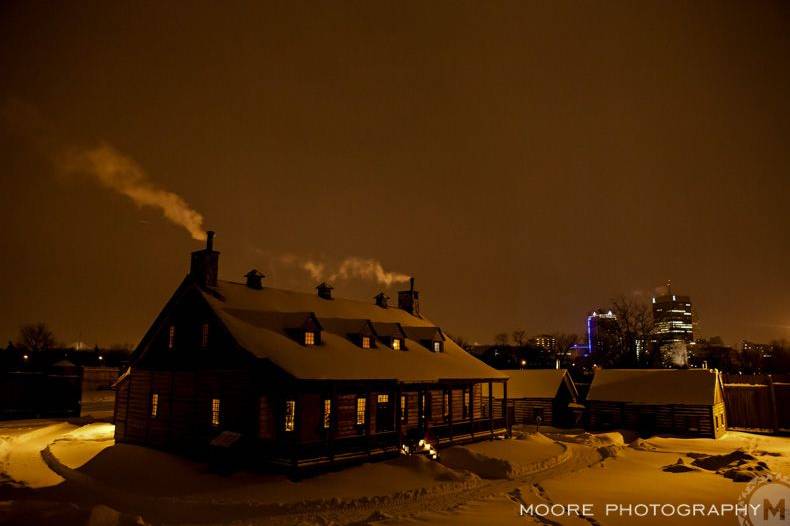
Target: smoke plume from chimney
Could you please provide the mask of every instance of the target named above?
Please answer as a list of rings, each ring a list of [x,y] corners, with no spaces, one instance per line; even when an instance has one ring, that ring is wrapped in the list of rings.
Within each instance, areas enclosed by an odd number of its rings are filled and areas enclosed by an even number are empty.
[[[408,282],[409,275],[385,270],[380,262],[371,258],[347,257],[335,266],[319,261],[290,254],[278,257],[279,262],[291,266],[295,266],[307,272],[313,281],[324,281],[333,282],[338,280],[357,279],[368,280],[389,286],[395,283]]]
[[[203,226],[203,216],[192,208],[182,197],[170,191],[161,188],[151,181],[145,172],[136,162],[107,144],[103,144],[96,148],[69,153],[63,158],[62,166],[66,171],[84,173],[90,176],[103,186],[128,197],[137,205],[158,208],[169,221],[186,229],[194,239],[203,241],[207,238]]]

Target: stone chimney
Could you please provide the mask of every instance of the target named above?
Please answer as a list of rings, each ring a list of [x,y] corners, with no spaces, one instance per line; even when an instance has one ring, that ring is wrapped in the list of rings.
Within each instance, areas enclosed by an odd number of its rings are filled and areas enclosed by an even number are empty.
[[[251,269],[245,276],[246,280],[246,287],[253,289],[260,290],[263,288],[262,279],[266,276],[255,269]]]
[[[202,287],[216,287],[218,275],[218,262],[219,252],[213,249],[213,240],[215,233],[214,231],[207,231],[207,241],[205,249],[192,252],[191,257],[191,263],[189,275]]]
[[[374,297],[376,305],[382,308],[388,308],[390,298],[383,291],[381,292],[380,292]]]
[[[332,293],[333,287],[325,282],[323,282],[316,287],[318,292],[318,296],[323,299],[332,300]]]
[[[398,308],[406,311],[415,316],[420,317],[420,311],[419,292],[414,289],[414,279],[413,276],[410,280],[410,289],[405,291],[398,291]]]

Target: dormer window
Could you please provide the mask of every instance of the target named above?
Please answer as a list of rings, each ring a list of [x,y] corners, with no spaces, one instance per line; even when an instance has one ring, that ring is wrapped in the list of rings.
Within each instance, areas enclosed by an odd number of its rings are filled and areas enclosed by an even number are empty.
[[[433,343],[433,351],[437,353],[443,352],[442,351],[442,342],[438,341],[434,342]]]
[[[392,341],[392,349],[395,350],[401,350],[402,342],[400,338],[393,338]]]
[[[361,345],[363,349],[370,349],[372,345],[371,338],[367,336],[362,336],[361,341]]]
[[[308,346],[312,346],[316,344],[316,336],[315,332],[311,331],[305,331],[304,336],[304,345]]]

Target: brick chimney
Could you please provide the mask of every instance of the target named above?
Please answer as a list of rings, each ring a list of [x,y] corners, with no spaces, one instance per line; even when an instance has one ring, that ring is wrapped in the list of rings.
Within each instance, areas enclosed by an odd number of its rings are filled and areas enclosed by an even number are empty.
[[[245,276],[246,280],[246,287],[253,289],[260,290],[263,288],[262,283],[262,279],[266,276],[255,269],[251,269]]]
[[[383,291],[381,292],[380,292],[374,297],[376,305],[382,308],[388,308],[390,298]]]
[[[191,257],[191,263],[189,275],[202,287],[216,287],[218,275],[218,262],[219,252],[213,249],[213,240],[215,233],[214,231],[207,231],[207,241],[205,249],[192,252]]]
[[[333,287],[325,282],[323,282],[316,287],[319,297],[328,300],[332,300],[332,293]]]
[[[410,280],[410,289],[405,291],[398,291],[398,308],[406,311],[415,316],[420,317],[420,311],[419,292],[414,289],[414,279],[413,276]]]

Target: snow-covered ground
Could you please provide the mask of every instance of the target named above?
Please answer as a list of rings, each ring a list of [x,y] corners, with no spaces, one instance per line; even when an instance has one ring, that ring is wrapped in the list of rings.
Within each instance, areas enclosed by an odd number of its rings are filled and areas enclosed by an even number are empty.
[[[210,472],[204,465],[159,451],[124,444],[114,445],[112,424],[94,423],[83,425],[53,421],[24,421],[0,423],[0,524],[51,522],[55,524],[264,524],[521,524],[674,524],[673,519],[638,519],[620,515],[602,516],[605,503],[735,503],[751,476],[767,472],[790,473],[790,439],[731,432],[719,440],[658,437],[642,440],[626,433],[594,434],[543,429],[543,434],[516,428],[514,437],[441,449],[439,463],[417,455],[362,465],[293,482],[283,475],[241,472],[226,477]],[[558,516],[519,516],[520,505],[539,504],[595,504],[596,517]],[[693,524],[728,524],[721,517],[687,520]]]

